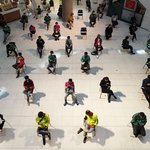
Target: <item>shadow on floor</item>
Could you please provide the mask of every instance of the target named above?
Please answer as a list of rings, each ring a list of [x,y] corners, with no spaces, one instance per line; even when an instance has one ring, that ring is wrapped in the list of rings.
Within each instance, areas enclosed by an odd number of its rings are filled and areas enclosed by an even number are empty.
[[[27,51],[28,51],[34,56],[38,56],[38,54],[37,49],[27,49]]]
[[[54,37],[50,34],[45,34],[45,35],[48,39],[49,40],[54,40]]]
[[[150,144],[150,129],[146,129],[146,136],[144,138],[143,136],[139,137],[139,140],[143,143],[145,143],[149,142]]]
[[[8,90],[4,87],[0,87],[0,100],[8,96],[10,94],[6,91]]]
[[[98,67],[94,66],[96,67],[91,67],[90,71],[88,72],[91,74],[96,75],[97,74],[99,70],[103,70],[103,68]]]
[[[37,92],[33,94],[33,101],[29,103],[33,104],[32,103],[37,105],[40,106],[40,103],[39,102],[41,98],[46,96],[46,94],[42,92]]]
[[[59,49],[55,51],[56,57],[59,53],[59,55],[66,55],[65,52],[65,46],[64,49]],[[58,57],[59,57],[59,56],[58,55]]]
[[[46,31],[46,27],[44,23],[38,23],[38,29],[45,29]]]
[[[56,70],[56,74],[61,75],[62,75],[62,72],[70,68],[66,67],[57,67]]]
[[[30,35],[29,37],[28,33],[24,34],[20,36],[24,39],[22,40],[31,40]]]
[[[25,74],[29,74],[34,70],[37,68],[33,68],[29,66],[26,66],[25,70]]]
[[[51,145],[49,146],[57,147],[57,149],[60,149],[61,147],[61,141],[60,143],[61,140],[64,136],[64,131],[63,130],[54,128],[55,129],[51,129],[50,131],[51,135],[51,140],[46,142],[48,143],[47,144]]]
[[[3,141],[7,142],[11,140],[14,140],[15,136],[14,131],[16,130],[12,128],[4,128],[2,132],[0,132],[0,143],[5,142]]]
[[[83,93],[77,93],[76,95],[78,103],[80,104],[78,105],[84,105],[83,100],[84,102],[85,98],[88,98],[88,95]]]
[[[84,20],[83,24],[84,23],[86,27],[90,27],[90,23],[89,22],[85,22]]]
[[[81,35],[76,35],[74,36],[78,39],[83,39]]]
[[[111,137],[115,135],[114,134],[112,131],[100,126],[97,126],[96,129],[96,136],[91,139],[89,139],[91,142],[100,144],[101,145],[105,145],[106,141],[107,140]]]

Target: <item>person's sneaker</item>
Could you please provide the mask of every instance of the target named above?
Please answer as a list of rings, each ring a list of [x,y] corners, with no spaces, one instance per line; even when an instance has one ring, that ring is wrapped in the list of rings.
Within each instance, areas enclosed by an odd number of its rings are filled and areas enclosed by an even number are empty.
[[[84,143],[86,143],[87,137],[84,137],[83,142]]]
[[[81,133],[83,130],[81,127],[77,132],[77,134]]]
[[[78,104],[80,103],[76,102],[77,105],[80,105]]]
[[[132,52],[131,55],[132,53],[132,55],[136,53]]]

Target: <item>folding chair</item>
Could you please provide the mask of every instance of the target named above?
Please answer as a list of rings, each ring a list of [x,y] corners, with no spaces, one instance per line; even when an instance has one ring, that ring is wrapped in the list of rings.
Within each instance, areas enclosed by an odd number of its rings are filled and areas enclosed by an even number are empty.
[[[81,17],[82,17],[83,20],[83,10],[81,8],[79,11],[78,9],[77,16],[78,20],[80,16]]]
[[[83,39],[84,35],[87,39],[87,28],[85,27],[81,27],[81,28],[80,32]]]

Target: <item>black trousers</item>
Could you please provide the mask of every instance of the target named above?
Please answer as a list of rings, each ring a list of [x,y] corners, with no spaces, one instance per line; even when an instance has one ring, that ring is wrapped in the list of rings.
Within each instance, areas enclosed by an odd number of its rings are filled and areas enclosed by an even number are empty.
[[[102,93],[107,93],[108,95],[108,102],[110,102],[110,100],[111,96],[115,96],[112,90],[110,89],[102,89]]]
[[[4,119],[0,125],[0,130],[2,130],[5,122]]]
[[[130,53],[133,53],[133,47],[130,45],[126,47],[122,47],[125,49],[130,49]]]
[[[147,90],[142,88],[142,91],[145,97],[149,104],[150,106],[150,90]]]
[[[133,125],[132,123],[133,130],[133,134],[134,134],[136,138],[140,133],[140,135],[145,136],[146,134],[144,126],[137,125]]]

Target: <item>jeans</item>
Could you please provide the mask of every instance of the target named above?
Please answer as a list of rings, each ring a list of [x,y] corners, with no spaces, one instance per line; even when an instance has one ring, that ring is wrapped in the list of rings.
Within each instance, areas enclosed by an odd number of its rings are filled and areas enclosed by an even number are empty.
[[[65,48],[67,56],[69,57],[72,50],[72,46],[66,46]]]

